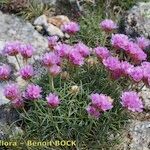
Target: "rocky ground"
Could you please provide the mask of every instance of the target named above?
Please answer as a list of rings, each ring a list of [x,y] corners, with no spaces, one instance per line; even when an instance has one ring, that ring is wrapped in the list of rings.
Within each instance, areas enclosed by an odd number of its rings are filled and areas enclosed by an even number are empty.
[[[23,20],[13,15],[7,15],[0,12],[0,52],[1,54],[4,44],[8,41],[13,41],[18,40],[23,42],[32,44],[36,49],[36,53],[35,58],[36,60],[40,54],[47,49],[47,44],[46,37],[42,36],[35,28],[31,23],[23,21]],[[130,124],[128,126],[125,131],[125,134],[123,134],[123,142],[120,147],[120,145],[119,144],[119,149],[126,150],[149,150],[150,148],[150,89],[144,87],[141,93],[142,96],[145,104],[145,108],[144,112],[140,114],[135,115],[137,114],[132,115],[132,120],[130,120]],[[150,24],[150,13],[148,9],[150,7],[150,3],[146,4],[142,3],[134,7],[128,12],[128,16],[126,22],[126,31],[129,35],[133,30],[140,34],[142,33],[144,35],[148,37],[150,34],[150,29],[148,25]],[[7,137],[6,132],[6,128],[8,129],[11,123],[19,118],[16,112],[10,108],[7,107],[8,100],[2,94],[5,83],[0,83],[0,139]],[[3,58],[0,57],[0,62],[9,62],[17,68],[17,63],[11,56],[7,59]],[[14,132],[23,132],[16,126],[14,126],[13,129]],[[137,22],[135,26],[131,25],[131,23],[134,19]],[[34,23],[37,26],[41,26],[38,21]],[[20,85],[24,84],[21,80],[16,80],[18,81]],[[34,65],[38,68],[38,63]],[[144,13],[145,15],[142,14]]]

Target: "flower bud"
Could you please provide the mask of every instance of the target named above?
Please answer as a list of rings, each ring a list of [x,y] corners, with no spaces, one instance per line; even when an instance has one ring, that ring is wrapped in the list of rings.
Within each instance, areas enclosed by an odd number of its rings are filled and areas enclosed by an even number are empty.
[[[70,92],[74,94],[77,94],[78,93],[80,89],[79,86],[75,85],[73,87],[72,85]]]
[[[68,80],[70,76],[68,72],[66,71],[65,71],[61,73],[61,78],[64,80]]]

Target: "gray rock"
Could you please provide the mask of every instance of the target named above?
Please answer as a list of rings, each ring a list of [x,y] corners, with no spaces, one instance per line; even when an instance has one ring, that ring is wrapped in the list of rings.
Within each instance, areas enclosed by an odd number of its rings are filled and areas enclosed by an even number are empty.
[[[3,93],[4,87],[5,85],[1,83],[0,84],[0,105],[2,105],[8,103],[9,101],[10,100],[6,99]]]
[[[41,2],[45,4],[56,5],[56,2],[59,0],[38,0],[36,1]]]
[[[36,26],[47,26],[48,22],[47,24],[47,19],[46,15],[42,15],[37,18],[35,20],[33,24]]]
[[[141,93],[139,93],[142,98],[144,103],[144,107],[146,110],[150,110],[150,89],[145,86],[144,86],[140,92]]]
[[[49,36],[56,35],[60,37],[61,38],[65,37],[64,36],[64,33],[57,27],[49,23],[48,26],[45,27],[46,30]]]
[[[15,58],[11,56],[8,56],[6,61],[1,55],[2,51],[4,46],[6,42],[13,41],[20,41],[24,43],[31,44],[35,47],[36,51],[34,58],[39,58],[48,47],[47,39],[45,38],[34,29],[34,25],[33,27],[29,22],[26,22],[19,18],[13,15],[3,14],[1,11],[0,14],[0,53],[0,62],[6,63],[6,62],[15,66],[16,69],[19,70],[19,67],[17,62]],[[8,103],[8,100],[4,97],[2,92],[5,85],[0,83],[0,105],[7,103]],[[19,79],[21,78],[17,78],[16,80],[20,86],[24,86],[27,84],[21,80]],[[21,64],[21,66],[23,66],[23,62],[21,58],[22,57],[18,57],[19,61]],[[34,61],[33,57],[30,62],[31,63],[35,62]]]
[[[33,45],[35,47],[37,55],[38,54],[44,53],[42,52],[46,49],[47,49],[48,46],[47,41],[44,37],[39,34],[29,22],[25,22],[21,19],[13,15],[11,15],[3,14],[1,11],[0,14],[0,38],[1,42],[15,41],[17,40],[25,43],[29,43]],[[0,46],[1,49],[3,47],[1,46]]]
[[[150,8],[149,10],[150,6],[150,2],[141,2],[139,3],[130,10],[128,12],[127,16],[125,20],[125,30],[126,34],[133,36],[136,35],[144,35],[146,37],[150,37]]]
[[[35,25],[37,31],[38,30],[40,26],[40,31],[39,31],[40,33],[43,28],[49,36],[56,35],[60,37],[61,38],[63,38],[65,36],[63,32],[62,33],[61,29],[51,23],[48,23],[48,18],[46,15],[42,15],[37,18],[35,20],[33,24]],[[64,17],[63,15],[62,17]]]
[[[131,141],[130,142],[129,146],[131,150],[148,150],[150,149],[149,145],[150,147],[149,143],[150,145],[150,121],[138,121],[134,120],[134,122],[133,120],[130,126],[129,132]]]

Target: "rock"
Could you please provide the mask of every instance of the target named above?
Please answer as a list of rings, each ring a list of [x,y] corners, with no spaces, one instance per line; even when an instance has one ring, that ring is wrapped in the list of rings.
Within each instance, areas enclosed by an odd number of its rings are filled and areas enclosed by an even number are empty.
[[[4,88],[5,84],[0,83],[0,106],[9,102],[9,100],[5,98],[4,94],[3,93]]]
[[[46,38],[45,38],[34,29],[34,25],[33,27],[29,22],[26,22],[19,18],[13,15],[4,14],[0,11],[0,51],[0,61],[4,63],[8,63],[13,65],[11,66],[15,66],[16,69],[19,70],[18,64],[15,58],[11,56],[9,56],[5,59],[1,54],[3,49],[6,42],[13,41],[21,41],[21,42],[33,45],[36,50],[35,56],[34,57],[37,58],[43,54],[48,47],[48,43]],[[0,83],[0,105],[10,102],[3,96],[2,90],[3,92],[4,84]],[[19,78],[16,78],[16,76],[13,80],[17,81],[20,86],[25,86],[26,84],[24,81]],[[22,67],[24,65],[21,57],[18,57],[19,61],[21,64]],[[29,63],[33,63],[34,61],[33,57]],[[13,70],[15,70],[14,67]],[[12,74],[13,76],[13,73]]]
[[[46,15],[42,15],[37,18],[35,20],[33,24],[36,26],[47,26],[48,25],[47,20],[47,19]]]
[[[133,36],[137,36],[142,35],[146,37],[149,37],[150,39],[150,8],[149,10],[150,6],[150,2],[141,2],[139,3],[130,10],[128,11],[127,16],[125,20],[125,30],[126,34]]]
[[[69,20],[67,16],[65,16],[61,15],[49,18],[45,15],[41,15],[43,16],[39,16],[34,22],[34,26],[35,25],[37,30],[41,33],[42,30],[44,29],[46,33],[50,36],[52,35],[56,35],[60,37],[61,38],[63,38],[65,36],[63,32],[61,31],[60,26],[66,22],[69,22]],[[38,25],[38,29],[37,27]]]
[[[150,110],[150,89],[145,86],[144,86],[140,92],[141,93],[139,93],[142,98],[144,103],[144,107],[146,110]]]
[[[49,36],[56,35],[60,37],[61,38],[65,37],[64,36],[64,33],[57,27],[52,24],[47,24],[49,25],[45,27],[46,30]]]
[[[44,32],[43,31],[43,27],[39,25],[35,26],[35,29],[40,33]]]
[[[133,120],[131,124],[130,125],[129,133],[130,137],[130,141],[131,139],[129,146],[131,150],[149,150],[150,148],[150,144],[149,146],[150,142],[150,121],[141,121]]]
[[[64,24],[67,23],[71,22],[70,21],[68,17],[63,15],[57,15],[59,16],[55,16],[47,19],[47,22],[56,26],[59,28]]]
[[[16,110],[7,105],[2,105],[4,106],[0,106],[0,115],[1,113],[0,118],[0,140],[7,140],[11,138],[15,138],[13,139],[18,138],[16,137],[23,134],[23,131],[20,126],[21,124],[20,116]],[[19,121],[20,119],[20,123]]]
[[[47,41],[47,39],[40,35],[29,22],[26,22],[19,18],[13,15],[11,15],[3,14],[1,11],[0,14],[0,41],[5,42],[11,41],[15,41],[17,40],[26,43],[31,44],[35,47],[37,54],[39,54],[43,53],[48,46]]]
[[[36,0],[39,2],[46,4],[52,5],[56,5],[56,2],[59,0]]]
[[[40,35],[29,22],[25,22],[21,19],[13,15],[2,14],[4,13],[0,12],[0,13],[0,48],[0,52],[1,54],[5,42],[14,41],[21,41],[21,42],[33,45],[36,50],[36,55],[42,54],[48,47],[47,39]],[[17,67],[18,65],[15,58],[13,57],[8,57],[8,60],[11,62],[16,64]]]

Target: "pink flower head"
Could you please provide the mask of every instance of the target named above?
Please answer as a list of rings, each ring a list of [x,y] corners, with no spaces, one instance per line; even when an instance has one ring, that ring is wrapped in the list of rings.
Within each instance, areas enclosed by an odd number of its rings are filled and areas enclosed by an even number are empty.
[[[84,58],[80,53],[80,52],[76,50],[72,50],[69,54],[69,59],[71,63],[78,66],[82,66],[84,63]]]
[[[54,48],[57,44],[58,38],[59,40],[58,36],[49,36],[48,39],[48,44],[50,49],[54,49]]]
[[[121,67],[121,71],[123,75],[128,75],[129,71],[130,69],[131,71],[131,68],[135,67],[128,62],[126,61],[121,61],[121,65],[120,63]]]
[[[29,44],[22,44],[20,47],[20,53],[23,57],[27,59],[32,57],[33,54],[35,50],[33,46]]]
[[[12,56],[14,56],[18,54],[19,52],[21,43],[17,41],[12,42],[6,43],[6,44],[3,51],[5,55],[6,54]]]
[[[12,106],[17,109],[20,108],[24,107],[24,102],[22,98],[18,98],[12,101],[11,102]]]
[[[67,33],[72,35],[73,34],[74,34],[80,30],[80,29],[79,25],[75,22],[68,22],[70,23],[64,23],[66,24],[62,25],[61,29],[63,29],[61,30]]]
[[[27,65],[25,66],[20,70],[20,74],[23,79],[26,80],[31,79],[32,78],[34,74],[34,70],[32,66],[31,65]]]
[[[122,49],[125,50],[127,45],[128,45],[129,39],[127,38],[129,37],[123,34],[114,34],[113,36],[112,34],[111,42],[114,48],[118,49]]]
[[[129,43],[127,44],[125,49],[126,53],[130,56],[135,63],[138,63],[144,60],[146,60],[147,56],[143,51],[137,44],[130,41],[131,42],[127,42]]]
[[[113,30],[117,29],[117,24],[113,21],[110,19],[107,19],[103,20],[100,24],[100,26],[104,31],[109,32],[113,31]]]
[[[60,57],[66,57],[67,58],[72,48],[73,47],[67,44],[61,43],[60,43],[58,44],[54,47],[54,48],[56,52],[57,52]]]
[[[87,113],[92,117],[96,118],[97,120],[99,118],[101,114],[100,114],[99,110],[96,110],[98,109],[93,106],[89,105],[86,109]]]
[[[150,40],[143,37],[138,37],[137,39],[137,43],[140,48],[144,50],[144,49],[150,45]]]
[[[80,54],[84,57],[86,57],[90,55],[90,51],[89,47],[84,44],[85,43],[80,42],[76,44],[75,43],[74,48],[75,50],[79,51]]]
[[[106,47],[96,47],[94,50],[97,56],[100,60],[106,59],[110,56],[111,56],[110,52],[109,51]]]
[[[48,67],[49,66],[56,65],[60,63],[60,57],[58,56],[59,55],[53,52],[50,52],[43,55],[45,56],[42,57],[42,61],[44,65]]]
[[[61,70],[61,67],[57,65],[54,65],[50,67],[49,70],[50,74],[55,77],[56,76],[59,74],[60,74]]]
[[[9,78],[11,70],[9,66],[4,64],[0,66],[0,80],[7,80]]]
[[[90,99],[91,97],[92,103],[92,105],[99,109],[101,111],[106,111],[112,109],[113,106],[111,100],[110,102],[110,97],[107,96],[103,94],[99,94],[95,93],[97,94],[91,94]]]
[[[137,66],[139,67],[134,67],[129,69],[128,72],[129,76],[136,82],[140,82],[143,78],[143,71],[142,67]]]
[[[121,99],[122,101],[121,102],[122,106],[134,112],[138,111],[136,112],[142,112],[143,110],[142,111],[143,107],[143,104],[137,93],[133,91],[130,91],[122,93]]]
[[[150,79],[150,63],[148,62],[145,62],[141,63],[141,66],[143,70],[143,81],[146,85],[150,85],[150,81],[149,83]]]
[[[60,100],[56,94],[50,93],[46,98],[48,105],[49,106],[53,108],[59,107],[57,106],[60,104]]]
[[[41,98],[41,91],[42,93],[41,87],[37,86],[39,85],[29,84],[27,87],[25,94],[25,98],[32,100],[37,100],[35,99]]]
[[[150,76],[150,62],[144,62],[140,64],[142,65],[141,66],[143,70],[143,74],[144,78],[149,78]]]
[[[137,63],[141,63],[141,62],[146,60],[147,58],[147,54],[143,51],[142,50],[140,51],[141,50],[137,51],[136,55],[134,56],[136,57],[133,57],[134,62]]]
[[[116,57],[111,56],[103,60],[103,63],[105,67],[112,71],[116,70],[120,70],[120,62],[118,58]]]
[[[4,94],[6,98],[10,100],[14,100],[18,98],[20,98],[21,93],[20,92],[19,86],[16,84],[9,84],[5,87],[4,92]]]

